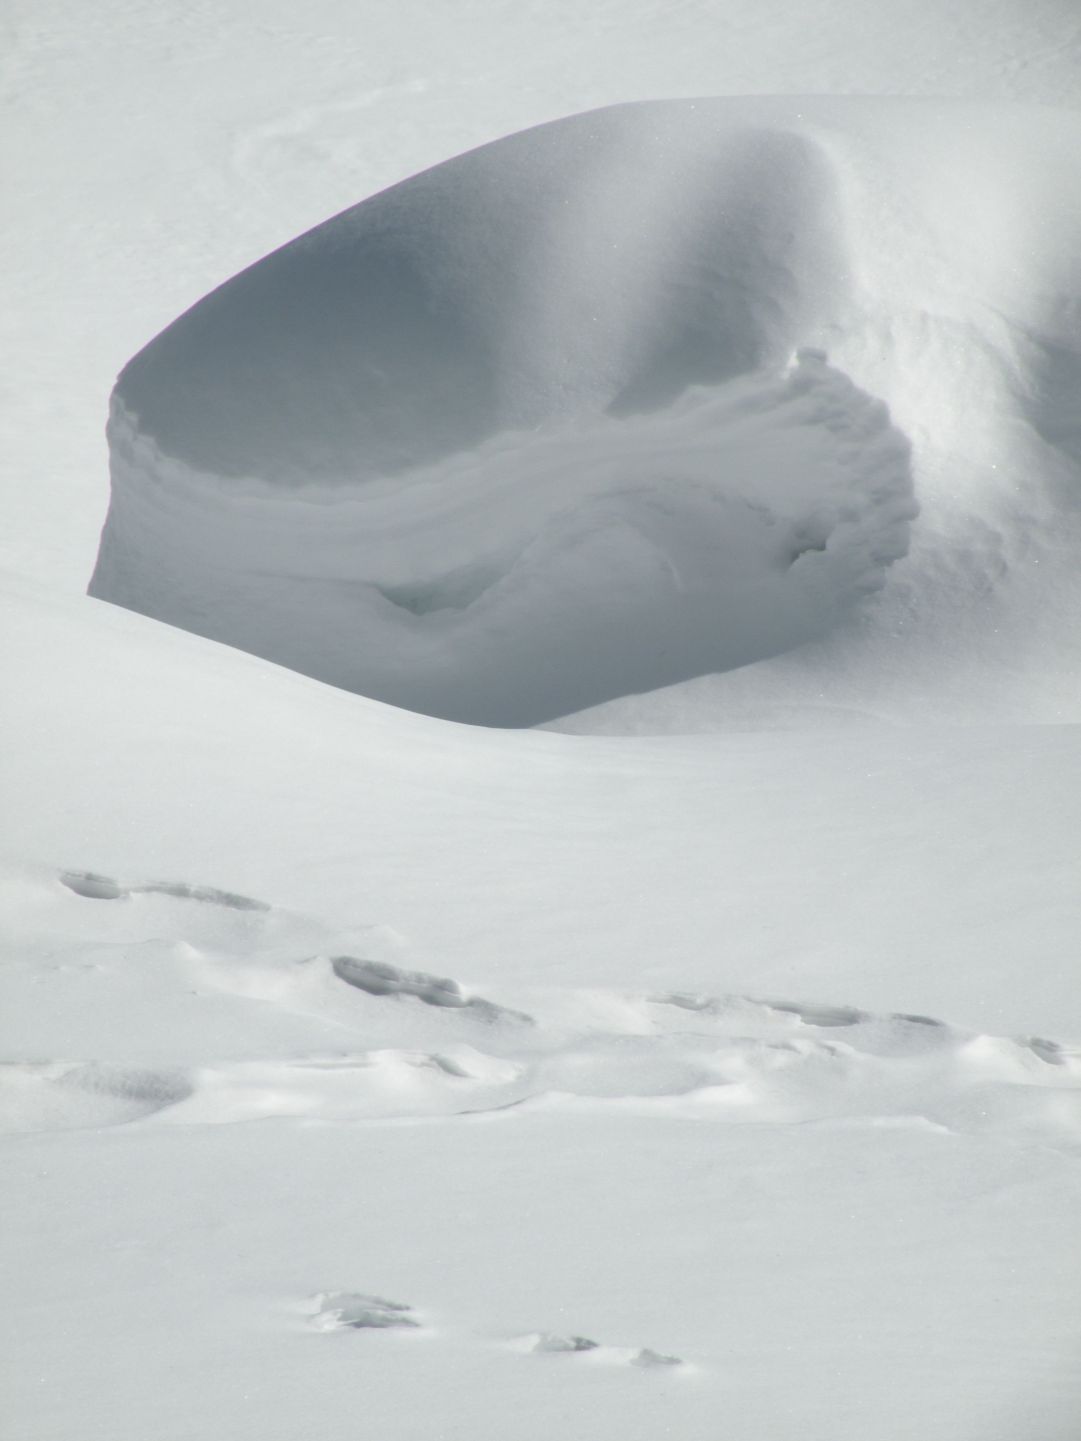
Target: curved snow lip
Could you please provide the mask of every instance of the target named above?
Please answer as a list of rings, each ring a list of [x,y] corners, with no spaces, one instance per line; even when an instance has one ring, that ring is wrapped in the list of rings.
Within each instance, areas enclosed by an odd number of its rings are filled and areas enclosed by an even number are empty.
[[[113,492],[91,594],[263,656],[343,688],[448,719],[505,727],[538,724],[607,700],[776,655],[834,629],[906,551],[914,510],[908,445],[884,409],[806,344],[845,308],[843,225],[831,163],[815,139],[799,131],[696,118],[693,103],[600,111],[522,133],[436,167],[348,211],[237,276],[175,322],[124,369],[114,394],[109,432]]]

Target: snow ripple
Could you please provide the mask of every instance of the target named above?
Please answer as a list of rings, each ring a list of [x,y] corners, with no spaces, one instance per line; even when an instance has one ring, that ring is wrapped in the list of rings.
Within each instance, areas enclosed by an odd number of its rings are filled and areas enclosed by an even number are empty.
[[[590,992],[538,993],[534,1017],[475,998],[454,980],[342,956],[291,957],[257,947],[244,956],[203,956],[194,946],[176,953],[175,968],[205,996],[258,1009],[253,1034],[266,1027],[266,1012],[329,1022],[348,1044],[331,1051],[156,1068],[90,1061],[14,1062],[0,1068],[0,1130],[51,1130],[126,1124],[199,1126],[278,1118],[335,1123],[532,1111],[577,1112],[599,1108],[719,1124],[801,1124],[811,1121],[972,1133],[1081,1153],[1081,1051],[1047,1038],[976,1035],[930,1017],[754,997]],[[372,1046],[378,1034],[397,1042]]]
[[[0,1070],[0,1131],[42,1131],[122,1126],[215,1127],[253,1121],[352,1124],[548,1115],[621,1114],[708,1125],[829,1125],[953,1132],[1081,1156],[1081,1047],[1060,1038],[978,1033],[925,1014],[882,1012],[796,996],[768,997],[675,990],[644,992],[524,986],[499,1003],[454,978],[401,965],[403,939],[387,926],[341,929],[211,885],[173,879],[148,882],[70,868],[42,884],[41,894],[66,912],[46,969],[9,977],[9,995],[32,983],[44,1021]]]

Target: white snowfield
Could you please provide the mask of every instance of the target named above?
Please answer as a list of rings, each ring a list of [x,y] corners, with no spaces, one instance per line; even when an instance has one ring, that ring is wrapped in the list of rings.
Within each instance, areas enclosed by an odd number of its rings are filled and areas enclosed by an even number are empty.
[[[0,1435],[37,1441],[1074,1441],[1081,1432],[1081,531],[1081,29],[1066,0],[545,3],[312,0],[307,7],[10,0],[0,92],[23,137],[4,159],[21,227],[0,238],[11,294],[0,321],[17,359],[5,379],[0,550],[0,1133],[4,1291]]]

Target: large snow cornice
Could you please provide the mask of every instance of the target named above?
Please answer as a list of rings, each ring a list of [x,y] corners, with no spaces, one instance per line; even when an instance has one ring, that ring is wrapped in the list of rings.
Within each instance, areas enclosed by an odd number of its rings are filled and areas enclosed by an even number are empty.
[[[538,127],[446,162],[346,211],[237,276],[181,317],[124,368],[117,395],[164,452],[208,473],[254,477],[292,487],[317,481],[345,484],[429,463],[504,430],[530,427],[607,408],[623,411],[654,407],[692,382],[711,383],[781,358],[834,308],[844,285],[843,229],[831,166],[810,138],[739,108],[688,104],[620,107]]]
[[[117,382],[110,427],[113,499],[91,592],[391,703],[488,724],[527,724],[706,672],[746,665],[832,631],[908,549],[913,506],[905,430],[932,454],[956,446],[962,410],[993,406],[983,441],[1001,440],[1001,396],[1068,465],[1078,437],[1067,393],[1080,366],[1055,293],[1067,290],[1060,223],[1049,240],[1019,197],[1050,202],[1078,221],[1054,184],[1068,161],[1060,117],[943,102],[715,100],[626,105],[541,126],[444,163],[354,207],[259,262],[193,307],[131,361]],[[950,593],[941,547],[951,497],[920,489],[921,504],[942,508],[929,575]],[[980,495],[982,518],[994,531],[1011,478],[1001,474]],[[1017,259],[1040,245],[1034,276],[1019,275]],[[863,386],[891,402],[891,420]]]

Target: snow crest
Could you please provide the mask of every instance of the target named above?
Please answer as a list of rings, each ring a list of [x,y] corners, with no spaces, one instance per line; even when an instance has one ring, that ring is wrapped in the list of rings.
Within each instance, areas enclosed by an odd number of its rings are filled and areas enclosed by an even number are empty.
[[[776,655],[831,631],[906,552],[914,505],[907,443],[885,411],[814,348],[800,349],[844,300],[842,226],[829,162],[809,137],[779,130],[688,126],[676,110],[655,127],[646,108],[584,116],[512,137],[424,173],[323,225],[235,278],[178,320],[127,366],[114,393],[110,431],[113,497],[90,593],[275,661],[346,689],[449,719],[492,725],[528,726],[615,698]]]

